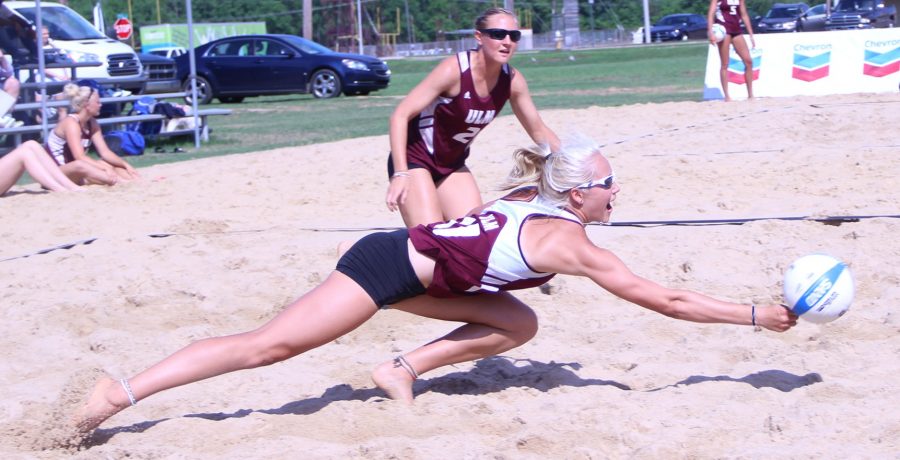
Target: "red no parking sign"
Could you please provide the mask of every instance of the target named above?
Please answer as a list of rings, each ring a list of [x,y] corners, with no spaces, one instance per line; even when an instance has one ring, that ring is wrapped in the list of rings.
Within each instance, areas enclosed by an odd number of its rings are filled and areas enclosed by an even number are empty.
[[[114,29],[116,33],[116,37],[120,40],[126,40],[131,37],[133,28],[130,20],[124,17],[123,17],[116,20],[114,24]]]

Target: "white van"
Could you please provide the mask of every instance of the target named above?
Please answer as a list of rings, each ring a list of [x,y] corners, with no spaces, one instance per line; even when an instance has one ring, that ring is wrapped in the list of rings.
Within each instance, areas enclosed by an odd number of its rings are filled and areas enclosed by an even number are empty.
[[[120,80],[120,87],[131,90],[143,88],[141,79],[143,72],[141,62],[132,48],[126,44],[106,37],[90,23],[73,10],[61,4],[41,1],[42,25],[48,28],[53,46],[64,52],[73,60],[79,62],[95,61],[103,64],[98,67],[79,67],[76,72],[78,79],[98,79],[113,84]],[[36,25],[36,7],[33,1],[4,1],[2,5]]]

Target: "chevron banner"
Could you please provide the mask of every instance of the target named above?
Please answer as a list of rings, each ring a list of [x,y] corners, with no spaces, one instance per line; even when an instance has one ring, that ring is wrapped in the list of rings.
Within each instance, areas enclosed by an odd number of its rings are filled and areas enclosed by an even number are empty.
[[[798,95],[817,95],[859,93],[897,92],[900,87],[900,28],[851,30],[784,34],[755,34],[756,47],[750,50],[753,68],[752,74],[754,95],[758,97],[786,97]],[[726,76],[730,96],[735,100],[747,98],[745,66],[742,60],[731,47]],[[723,99],[718,49],[710,44],[704,82],[704,100]],[[750,44],[749,36],[744,36],[746,43]]]

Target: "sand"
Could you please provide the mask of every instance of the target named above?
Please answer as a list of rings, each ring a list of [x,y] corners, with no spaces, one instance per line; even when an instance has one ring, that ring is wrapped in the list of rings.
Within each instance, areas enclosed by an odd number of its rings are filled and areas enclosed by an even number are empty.
[[[402,222],[385,208],[387,136],[160,165],[141,170],[144,181],[74,194],[44,193],[36,185],[18,186],[0,200],[0,338],[0,455],[4,458],[527,458],[900,458],[900,313],[900,219],[880,216],[900,214],[900,142],[895,128],[900,96],[883,94],[758,100],[751,102],[687,102],[541,112],[547,123],[561,134],[583,133],[603,144],[621,182],[613,222],[746,220],[742,225],[588,226],[591,239],[619,255],[636,273],[664,284],[742,302],[781,302],[781,274],[792,260],[810,252],[827,252],[849,263],[858,288],[849,314],[826,326],[803,322],[783,335],[742,326],[697,324],[670,319],[620,300],[585,279],[559,276],[548,295],[536,289],[515,294],[538,311],[542,328],[532,341],[500,356],[432,371],[415,384],[417,403],[410,408],[388,400],[368,379],[373,366],[452,330],[456,325],[387,310],[338,341],[281,364],[223,376],[156,395],[104,422],[89,445],[76,452],[52,446],[52,425],[63,422],[60,408],[72,403],[72,385],[95,368],[117,377],[130,376],[194,340],[253,329],[326,277],[334,265],[336,244]],[[511,150],[528,139],[513,117],[501,117],[475,141],[470,164],[487,200],[499,196],[496,187],[511,166]],[[840,225],[781,217],[866,216]],[[71,247],[38,254],[40,250],[66,244]]]

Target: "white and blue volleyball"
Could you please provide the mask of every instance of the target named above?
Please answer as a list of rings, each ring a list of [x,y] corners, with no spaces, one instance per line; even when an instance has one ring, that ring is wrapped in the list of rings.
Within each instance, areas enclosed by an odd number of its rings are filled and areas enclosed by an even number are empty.
[[[787,269],[784,276],[784,298],[788,307],[796,314],[805,320],[816,323],[825,323],[833,321],[847,312],[854,298],[854,283],[848,267],[838,259],[824,254],[810,254],[795,260]]]
[[[718,44],[724,40],[726,34],[726,30],[724,26],[718,23],[714,23],[712,27],[712,32],[715,39]]]

